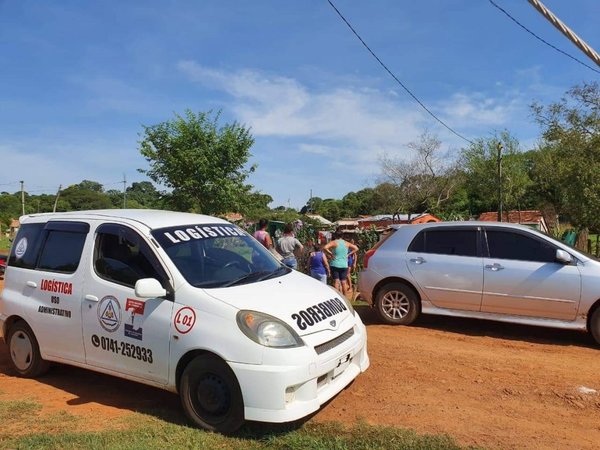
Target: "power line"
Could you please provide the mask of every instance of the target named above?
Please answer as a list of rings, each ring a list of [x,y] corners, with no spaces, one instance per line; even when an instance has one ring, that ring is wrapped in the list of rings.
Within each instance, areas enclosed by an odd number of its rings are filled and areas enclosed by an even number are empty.
[[[600,67],[600,55],[582,39],[578,36],[543,4],[540,0],[528,0],[531,5],[542,14],[545,18],[582,51]]]
[[[396,76],[381,60],[366,43],[333,3],[331,0],[327,0],[330,5],[336,12],[362,44],[384,69],[419,105],[431,116],[438,122],[455,135],[460,138],[471,144],[475,143],[453,129],[439,118],[420,101]]]
[[[522,24],[512,16],[504,9],[497,4],[492,0],[488,0],[493,6],[502,12],[520,27],[540,41],[560,53],[566,56],[580,64],[595,72],[600,74],[600,71],[582,61],[566,52],[558,48],[537,35]]]

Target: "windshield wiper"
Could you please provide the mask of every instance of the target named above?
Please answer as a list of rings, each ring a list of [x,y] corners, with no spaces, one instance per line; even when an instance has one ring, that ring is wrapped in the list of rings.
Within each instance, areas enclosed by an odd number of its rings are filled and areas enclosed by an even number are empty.
[[[267,276],[272,273],[268,271],[261,271],[257,272],[252,272],[244,275],[238,278],[232,280],[221,285],[220,287],[228,287],[232,286],[246,282],[255,278],[256,278],[256,281],[260,281],[265,278],[261,277]]]
[[[228,287],[240,284],[251,281],[261,281],[276,277],[284,273],[289,273],[289,268],[285,266],[281,266],[276,269],[272,271],[267,271],[251,272],[233,280],[226,282],[218,287]]]
[[[284,273],[288,274],[291,269],[290,269],[286,266],[282,265],[273,271],[268,273],[266,276],[262,277],[259,281],[260,281],[276,277],[277,276],[281,275]]]

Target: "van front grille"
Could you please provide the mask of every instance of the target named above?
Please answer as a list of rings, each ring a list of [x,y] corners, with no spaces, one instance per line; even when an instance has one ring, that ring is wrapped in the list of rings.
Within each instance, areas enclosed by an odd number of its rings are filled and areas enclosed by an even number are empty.
[[[354,335],[354,328],[352,328],[347,331],[341,335],[329,341],[314,347],[317,354],[321,354],[330,350],[334,348],[350,338]]]

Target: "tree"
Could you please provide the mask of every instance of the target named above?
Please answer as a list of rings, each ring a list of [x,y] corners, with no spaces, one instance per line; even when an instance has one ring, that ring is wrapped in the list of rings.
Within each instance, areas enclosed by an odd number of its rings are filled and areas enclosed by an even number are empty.
[[[393,210],[410,213],[428,211],[436,212],[442,208],[443,203],[449,199],[459,183],[458,171],[447,154],[441,154],[441,141],[426,129],[420,136],[418,141],[410,143],[406,146],[414,152],[414,156],[410,161],[383,155],[380,159],[382,175],[382,180],[392,184],[400,189],[397,206]]]
[[[141,182],[134,182],[131,186],[126,188],[127,203],[128,207],[132,207],[129,202],[134,202],[141,208],[157,208],[160,202],[161,197],[160,193],[150,181],[143,181]]]
[[[227,212],[240,210],[244,199],[252,187],[244,183],[249,174],[255,170],[255,166],[245,169],[250,156],[249,150],[254,141],[248,129],[236,123],[218,126],[220,112],[213,117],[211,111],[196,114],[187,109],[184,117],[176,114],[175,119],[152,126],[145,126],[140,144],[140,151],[150,165],[150,169],[139,171],[147,174],[152,180],[172,189],[168,199],[173,207],[180,210],[186,210],[216,215]]]
[[[57,211],[78,211],[96,209],[112,209],[113,206],[108,195],[103,192],[103,186],[99,183],[85,180],[78,184],[69,186],[61,192],[60,199],[57,207]]]
[[[597,82],[572,87],[559,102],[544,106],[536,104],[531,105],[536,120],[542,129],[542,140],[537,157],[532,160],[532,175],[542,188],[538,193],[543,199],[552,204],[559,213],[567,214],[572,224],[580,228],[587,228],[600,232],[600,88]]]
[[[240,211],[247,219],[257,220],[266,217],[270,214],[269,205],[274,199],[269,195],[258,192],[252,192],[246,196],[242,205]]]
[[[482,212],[497,210],[499,204],[498,189],[498,144],[502,144],[502,183],[501,187],[504,210],[515,209],[532,206],[525,202],[526,194],[532,183],[529,176],[527,155],[522,152],[518,140],[510,135],[509,131],[504,131],[489,138],[480,138],[461,152],[460,164],[463,168],[466,177],[465,184],[469,200],[471,213],[477,215]]]
[[[105,191],[102,184],[94,181],[87,180],[83,180],[77,185],[76,185],[80,190],[84,190],[101,193]]]
[[[343,217],[341,213],[342,209],[342,204],[341,200],[329,198],[322,201],[318,214],[330,221],[334,222]]]

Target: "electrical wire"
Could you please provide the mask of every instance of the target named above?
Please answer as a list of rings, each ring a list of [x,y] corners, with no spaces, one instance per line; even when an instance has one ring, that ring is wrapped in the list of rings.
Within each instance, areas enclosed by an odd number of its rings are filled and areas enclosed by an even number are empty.
[[[471,144],[475,143],[453,129],[439,118],[418,99],[397,77],[382,61],[366,43],[353,27],[334,4],[331,0],[327,0],[330,5],[338,15],[362,44],[383,68],[424,110],[438,122],[451,132],[458,137]]]
[[[508,17],[520,27],[540,41],[560,53],[566,56],[580,64],[595,72],[600,74],[600,71],[582,61],[566,52],[558,48],[552,44],[543,39],[523,25],[506,11],[492,0],[488,0],[492,5],[503,13]]]

